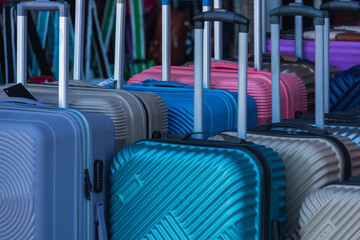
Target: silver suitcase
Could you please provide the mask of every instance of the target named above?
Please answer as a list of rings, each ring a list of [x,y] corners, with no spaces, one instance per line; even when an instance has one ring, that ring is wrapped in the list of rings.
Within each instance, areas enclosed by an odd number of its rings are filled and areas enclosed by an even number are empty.
[[[316,85],[317,89],[323,89],[323,65],[321,59],[323,52],[323,42],[322,38],[324,31],[324,20],[322,11],[306,6],[284,6],[279,9],[275,9],[270,12],[273,14],[272,35],[272,51],[273,69],[272,73],[273,111],[273,124],[258,127],[248,133],[247,137],[249,141],[269,147],[276,151],[283,160],[286,168],[286,211],[287,215],[286,234],[287,239],[297,238],[299,212],[302,202],[310,193],[327,185],[333,183],[346,180],[352,175],[358,175],[360,172],[360,151],[353,142],[341,136],[329,135],[322,129],[312,127],[305,124],[291,123],[280,123],[279,72],[279,40],[278,15],[290,15],[308,13],[313,13],[317,20],[315,26],[317,34],[317,52]],[[316,100],[316,126],[322,128],[324,124],[323,103],[323,91],[317,91]],[[301,133],[294,131],[282,131],[282,129],[291,127],[305,129],[306,133]],[[234,136],[236,132],[227,132],[227,134]]]
[[[355,177],[354,179],[350,179],[350,181],[327,186],[310,194],[303,203],[300,212],[300,228],[299,233],[300,239],[312,240],[319,239],[340,239],[360,239],[360,179]]]

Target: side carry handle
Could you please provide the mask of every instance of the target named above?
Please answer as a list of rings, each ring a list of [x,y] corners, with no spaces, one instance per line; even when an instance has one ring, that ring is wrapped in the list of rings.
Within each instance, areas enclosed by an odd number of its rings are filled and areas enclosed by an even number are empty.
[[[203,132],[203,57],[203,35],[204,23],[205,21],[210,22],[214,21],[231,23],[240,25],[238,37],[239,38],[238,61],[238,114],[237,118],[238,124],[238,128],[237,137],[246,140],[247,126],[247,88],[248,42],[249,19],[241,15],[235,13],[229,12],[208,11],[197,15],[194,18],[195,53],[194,72],[194,132]]]
[[[255,126],[254,129],[264,131],[266,131],[274,129],[294,129],[303,130],[309,133],[320,136],[327,135],[329,134],[326,130],[317,128],[307,124],[294,123],[282,122],[280,123],[271,123],[263,125]]]

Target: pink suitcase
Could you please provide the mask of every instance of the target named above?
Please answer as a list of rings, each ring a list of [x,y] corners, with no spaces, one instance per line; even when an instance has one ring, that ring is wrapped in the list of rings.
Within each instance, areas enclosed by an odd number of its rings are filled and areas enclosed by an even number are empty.
[[[270,123],[272,119],[271,110],[271,74],[263,71],[258,71],[253,68],[249,68],[248,73],[248,94],[253,97],[257,105],[258,119],[258,124]],[[281,74],[281,100],[282,104],[281,109],[283,119],[291,118],[295,117],[296,112],[300,112],[304,115],[307,111],[307,99],[305,86],[301,80],[294,75],[290,74]],[[237,67],[236,63],[220,61],[222,62],[212,62],[211,83],[211,88],[226,89],[233,92],[237,92],[237,82],[238,80]],[[190,85],[194,85],[194,70],[192,66],[186,67],[181,67],[171,66],[171,81],[179,82]],[[128,84],[136,84],[142,81],[150,78],[157,79],[161,79],[162,75],[162,70],[161,66],[156,66],[135,75],[129,79]]]

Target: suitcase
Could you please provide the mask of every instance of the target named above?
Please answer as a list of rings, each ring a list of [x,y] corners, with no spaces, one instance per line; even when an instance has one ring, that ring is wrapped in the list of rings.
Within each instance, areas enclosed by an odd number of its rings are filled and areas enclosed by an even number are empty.
[[[356,65],[360,62],[360,42],[357,42],[330,41],[330,64],[336,67],[338,71],[344,71]],[[315,43],[311,40],[303,40],[303,54],[304,52],[303,58],[310,61],[314,62]],[[289,55],[292,55],[295,49],[295,40],[281,39],[280,43],[281,49],[281,53]],[[271,51],[271,40],[267,38],[267,51]]]
[[[271,235],[273,239],[281,239],[279,227],[283,225],[285,220],[284,201],[285,178],[281,161],[277,154],[270,149],[235,138],[228,139],[229,143],[189,138],[193,135],[186,134],[180,139],[155,140],[144,140],[122,150],[115,156],[110,175],[111,186],[110,191],[110,239],[140,239],[144,238],[153,239],[268,239]],[[215,16],[217,20],[226,19],[244,20],[243,17],[227,12],[207,12],[201,15],[202,20],[212,20],[206,16]],[[201,110],[202,81],[202,74],[201,67],[197,67],[195,94],[196,107]],[[246,74],[242,74],[241,78],[242,94],[238,94],[242,101],[242,108],[239,112],[246,114]],[[195,46],[201,47],[198,36],[203,35],[203,25],[196,23],[195,28]],[[201,120],[201,113],[194,120],[197,131],[202,131]],[[196,54],[196,65],[202,63],[202,48],[194,48],[199,49]],[[242,46],[246,47],[247,39],[245,33],[240,33]],[[241,117],[242,129],[246,135],[246,119]],[[246,72],[246,55],[244,54],[241,65]]]
[[[338,74],[332,79],[330,81],[330,111],[349,111],[353,108],[359,107],[360,105],[359,101],[360,101],[358,92],[359,94],[360,86],[359,88],[360,80],[359,82],[360,76],[360,67],[356,66],[346,71],[344,71]]]
[[[115,145],[114,126],[111,120],[103,114],[91,114],[72,109],[51,107],[39,103],[32,100],[7,98],[0,101],[0,156],[1,176],[0,187],[1,191],[0,232],[0,239],[37,239],[41,240],[50,239],[107,239],[106,218],[108,210],[108,181],[107,174],[110,169],[111,160],[115,153]],[[68,26],[69,10],[68,4],[54,2],[42,1],[40,2],[25,2],[17,4],[19,33],[26,36],[26,28],[21,27],[26,21],[26,10],[59,10],[61,18],[60,23],[60,29],[64,30]],[[67,75],[68,55],[67,51],[60,51],[59,62],[64,71],[60,76],[61,85],[66,86],[68,79]],[[69,44],[68,31],[64,31],[60,37],[60,49],[64,50]],[[66,107],[67,91],[61,87],[59,105]]]
[[[254,99],[257,105],[258,118],[257,120],[258,124],[266,123],[271,121],[271,113],[269,110],[268,99],[270,99],[270,94],[269,90],[271,81],[269,77],[270,73],[261,72],[260,76],[256,76],[259,72],[252,72],[251,77],[249,80],[249,93]],[[166,61],[163,61],[163,66],[157,66],[144,71],[142,73],[134,75],[133,77],[129,79],[128,84],[137,84],[149,78],[160,80],[166,79],[165,76],[171,76],[171,81],[176,81],[192,85],[194,82],[193,77],[194,72],[193,68],[190,69],[186,67],[176,67],[172,66],[171,69],[169,65]],[[296,112],[306,112],[306,106],[299,109],[295,109],[291,98],[295,98],[291,95],[294,91],[297,95],[302,95],[305,89],[302,83],[297,79],[296,84],[299,89],[292,89],[292,84],[293,86],[295,76],[286,75],[282,75],[283,85],[282,83],[283,91],[284,113],[283,118],[294,118]],[[236,83],[235,79],[237,79],[236,72],[230,73],[224,71],[212,70],[211,77],[211,87],[214,88],[226,89],[231,91],[236,92]],[[205,85],[206,87],[210,86],[208,79],[209,75],[206,69],[204,69],[205,77]],[[307,105],[303,102],[305,97],[301,97],[300,105]],[[210,63],[205,63],[204,66],[210,66]],[[166,46],[164,45],[164,49],[166,50]],[[207,56],[206,52],[203,56]],[[207,47],[204,48],[208,51]]]
[[[340,136],[333,135],[329,135],[323,129],[315,128],[311,126],[297,122],[286,123],[284,122],[280,123],[280,107],[279,90],[275,85],[279,80],[279,65],[275,65],[279,55],[279,38],[280,36],[278,31],[272,31],[273,47],[272,57],[273,64],[278,67],[272,73],[274,77],[273,82],[273,117],[274,123],[256,127],[248,132],[248,140],[257,144],[261,144],[272,149],[277,152],[282,159],[285,165],[286,183],[287,189],[286,194],[287,198],[286,203],[287,222],[286,225],[286,238],[297,238],[299,211],[302,202],[311,192],[324,186],[335,182],[347,180],[352,175],[356,175],[360,173],[360,160],[357,148],[353,142]],[[306,12],[315,13],[315,16],[322,16],[323,12],[307,6],[283,6],[270,12],[275,23],[275,17],[280,12],[285,15],[289,14],[296,15]],[[317,91],[316,100],[318,104],[316,106],[316,126],[322,127],[323,125],[323,104],[323,91]],[[323,83],[322,79],[323,73],[323,65],[319,61],[319,67],[314,70],[317,77],[316,88],[323,90]],[[320,36],[324,33],[323,17],[317,17],[316,26],[316,30]],[[321,59],[324,50],[321,38],[317,42],[318,46],[317,59]],[[293,129],[301,129],[306,132],[288,131],[285,130],[290,128]],[[226,132],[226,134],[233,136],[235,132]],[[276,29],[278,24],[273,24],[272,28]]]
[[[168,132],[168,114],[166,105],[162,98],[157,93],[146,91],[128,91],[104,88],[100,87],[85,81],[70,80],[70,90],[69,88],[70,98],[75,102],[70,102],[70,107],[82,110],[88,112],[103,113],[110,117],[114,122],[117,132],[118,148],[124,147],[144,138],[150,138],[155,134],[159,134],[163,137],[167,136]],[[53,84],[27,84],[27,89],[41,102],[54,105],[56,100],[53,96],[56,91],[57,86]],[[93,101],[102,96],[102,100],[95,102],[89,102],[89,98],[94,98]],[[134,129],[140,130],[142,127],[143,131],[137,133]],[[85,99],[77,97],[80,95]],[[8,84],[6,87],[13,86]],[[128,127],[124,126],[125,122]],[[135,121],[132,121],[132,116]]]
[[[343,41],[356,42],[360,42],[360,37],[359,33],[353,32],[346,32],[344,33],[339,34],[336,36],[336,40],[339,41]]]
[[[162,100],[158,96],[153,94],[153,100],[157,100],[157,111],[161,112],[161,116],[155,115],[155,120],[152,116],[152,122],[157,122],[158,124],[154,125],[155,128],[148,128],[147,114],[151,116],[151,109],[144,109],[144,104],[134,95],[128,92],[119,90],[113,91],[96,90],[87,88],[80,88],[70,87],[69,92],[69,106],[86,112],[97,113],[102,113],[110,117],[113,121],[116,131],[116,149],[118,150],[139,140],[149,137],[154,131],[159,132],[164,136],[167,134],[166,115],[166,109]],[[43,103],[55,106],[58,100],[56,94],[57,88],[53,86],[41,85],[32,85],[28,84],[27,88],[32,95],[39,101]],[[18,64],[17,83],[21,83],[25,86],[26,76],[26,60],[21,53],[18,57],[22,64]],[[20,38],[18,44],[18,48],[25,53],[27,48],[24,46],[25,38]],[[6,97],[5,93],[1,91],[0,97]],[[8,85],[0,88],[5,89],[12,85]],[[161,117],[161,121],[158,120]]]
[[[357,107],[359,101],[358,96],[359,87],[358,86],[357,80],[360,75],[358,66],[356,66],[335,76],[330,82],[330,99],[331,111],[350,111],[351,108]],[[348,10],[359,11],[359,2],[351,1],[344,3],[337,1],[335,1],[330,4],[326,4],[322,5],[322,9],[329,11],[333,10],[346,8]],[[346,51],[346,49],[343,50]]]
[[[194,115],[193,102],[193,96],[194,92],[192,88],[185,87],[176,83],[167,81],[160,82],[153,82],[153,81],[141,84],[144,86],[122,86],[122,81],[118,81],[118,87],[123,87],[127,90],[144,91],[153,91],[160,95],[164,100],[168,109],[169,129],[169,134],[180,133],[193,132],[193,119]],[[230,92],[223,90],[206,89],[204,96],[204,100],[206,103],[204,110],[204,115],[207,120],[205,124],[205,130],[218,132],[227,129],[231,129],[235,127],[236,101],[234,97]],[[117,29],[120,30],[116,32],[118,45],[117,43],[115,61],[115,80],[122,79],[123,60],[123,54],[121,40],[124,36],[120,34],[121,26],[124,26],[124,20],[123,15],[124,13],[119,10],[125,8],[125,2],[118,2],[117,21]],[[249,100],[250,105],[253,109],[251,117],[249,120],[254,126],[256,123],[256,110],[254,102]],[[169,5],[163,5],[163,8],[169,8]],[[164,69],[168,63],[164,60]]]
[[[330,185],[325,187],[310,194],[303,203],[300,212],[300,224],[301,228],[299,234],[301,239],[359,239],[360,237],[359,217],[358,213],[360,192],[360,179],[355,177],[346,182],[342,182]]]

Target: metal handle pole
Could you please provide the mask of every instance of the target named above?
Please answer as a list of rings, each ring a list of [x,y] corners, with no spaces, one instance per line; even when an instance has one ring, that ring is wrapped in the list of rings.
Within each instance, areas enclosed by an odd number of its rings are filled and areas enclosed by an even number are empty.
[[[211,55],[211,24],[213,24],[209,21],[205,21],[207,22],[204,22],[204,37],[203,42],[204,40],[203,51],[205,61],[203,63],[203,84],[204,88],[210,88],[211,82],[210,84],[211,78],[211,61],[210,63]],[[203,6],[203,12],[211,11],[211,6]]]
[[[261,25],[262,21],[262,15],[261,17],[262,12],[261,10],[262,8],[261,3],[262,5],[262,0],[254,0],[254,67],[259,70],[263,69],[262,68],[262,29]]]
[[[215,21],[214,24],[214,58],[218,60],[221,60],[223,57],[223,26],[222,22],[218,21]],[[214,9],[221,9],[222,7],[222,0],[214,0]]]
[[[115,42],[115,50],[114,71],[114,79],[117,83],[117,89],[122,89],[123,87],[123,79],[124,67],[125,37],[125,18],[126,4],[126,0],[118,0],[116,6],[116,21]]]
[[[330,81],[330,64],[329,60],[330,54],[330,45],[329,47],[330,39],[330,18],[325,18],[324,33],[324,112],[329,114],[330,110]]]
[[[169,2],[167,5],[163,4],[162,7],[162,81],[169,81],[170,79],[170,74],[171,54],[171,6]]]
[[[302,59],[303,55],[303,17],[301,16],[295,16],[295,56]],[[302,4],[304,2],[301,0],[295,0],[296,3]]]
[[[238,138],[246,140],[247,128],[247,76],[248,54],[248,33],[239,33],[239,38],[238,61],[238,70],[239,68],[238,77],[238,117],[237,119],[238,123],[238,127],[237,134]]]
[[[278,24],[271,24],[271,64],[272,92],[272,121],[273,123],[280,122],[281,120],[281,112],[280,89],[280,25]]]
[[[195,65],[194,72],[194,132],[203,132],[203,35],[204,31],[201,29],[195,29],[194,33],[195,41],[194,45],[195,49],[194,54],[194,67]]]
[[[26,42],[27,36],[27,16],[18,16],[17,19],[17,83],[21,83],[25,86],[26,85],[27,73],[27,40]]]
[[[315,89],[316,93],[315,98],[315,120],[316,126],[323,129],[324,127],[324,71],[324,46],[323,48],[324,40],[324,26],[322,25],[316,25],[315,28]]]
[[[69,74],[69,17],[64,17],[60,16],[59,21],[59,77],[59,107],[64,108],[68,107],[68,96]]]
[[[82,80],[83,78],[83,58],[84,30],[84,12],[85,6],[84,8],[85,2],[82,0],[77,0],[76,2],[75,15],[75,28],[74,49],[74,68],[73,79],[76,80]]]

